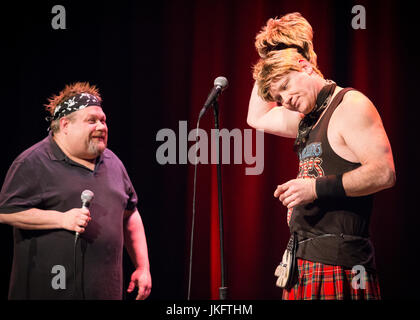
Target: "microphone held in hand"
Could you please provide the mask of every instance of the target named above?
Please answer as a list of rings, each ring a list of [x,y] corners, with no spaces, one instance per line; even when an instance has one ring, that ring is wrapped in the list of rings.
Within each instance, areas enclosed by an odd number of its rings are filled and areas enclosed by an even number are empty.
[[[88,190],[84,190],[81,195],[82,207],[88,209],[93,198],[94,198],[94,194],[92,191]],[[76,240],[79,236],[79,234],[77,231],[76,234]]]
[[[214,82],[214,86],[211,91],[199,115],[199,119],[203,116],[206,111],[214,102],[218,97],[223,90],[228,87],[228,80],[224,77],[221,76],[216,78]]]
[[[94,193],[92,191],[88,190],[84,190],[81,195],[82,204],[82,208],[89,208],[91,202],[94,197]]]

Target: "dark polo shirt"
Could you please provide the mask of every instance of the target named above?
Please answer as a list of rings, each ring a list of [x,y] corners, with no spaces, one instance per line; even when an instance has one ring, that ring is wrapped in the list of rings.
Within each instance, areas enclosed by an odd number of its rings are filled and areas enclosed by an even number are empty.
[[[81,206],[81,193],[86,189],[93,191],[95,196],[90,206],[91,220],[79,239],[76,249],[76,292],[74,280],[74,233],[66,230],[24,230],[14,227],[14,254],[8,299],[122,299],[123,210],[135,210],[137,203],[137,195],[122,163],[115,154],[108,149],[99,157],[93,171],[82,165],[76,163],[67,157],[57,145],[51,135],[22,153],[12,164],[5,179],[0,196],[0,213],[12,213],[34,208],[64,212]],[[66,278],[65,289],[54,289],[53,278],[63,273],[52,272],[55,265],[64,267]]]

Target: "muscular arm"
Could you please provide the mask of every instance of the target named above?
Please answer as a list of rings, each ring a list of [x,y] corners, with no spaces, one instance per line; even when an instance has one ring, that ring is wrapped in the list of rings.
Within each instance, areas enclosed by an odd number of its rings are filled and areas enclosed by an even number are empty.
[[[275,106],[271,103],[265,101],[257,95],[258,88],[256,83],[255,83],[250,97],[247,122],[252,128],[263,130],[268,133],[290,138],[296,138],[299,123],[301,119],[302,115],[297,112],[290,111],[283,107]]]
[[[395,171],[391,148],[380,117],[376,109],[370,101],[365,96],[358,92],[349,92],[338,109],[334,113],[334,121],[338,121],[339,135],[349,149],[361,164],[359,168],[345,173],[342,180],[346,195],[351,197],[369,195],[384,189],[392,187],[395,183]],[[316,190],[316,179],[293,179],[277,187],[274,193],[274,197],[278,197],[283,204],[289,208],[304,204],[313,202],[317,197]]]
[[[380,117],[374,105],[364,96],[360,93],[354,92],[348,99],[344,100],[337,116],[340,122],[341,128],[340,133],[346,144],[361,163],[360,167],[343,175],[343,186],[347,196],[362,196],[374,193],[387,188],[392,187],[395,183],[395,171],[393,158],[390,144]]]

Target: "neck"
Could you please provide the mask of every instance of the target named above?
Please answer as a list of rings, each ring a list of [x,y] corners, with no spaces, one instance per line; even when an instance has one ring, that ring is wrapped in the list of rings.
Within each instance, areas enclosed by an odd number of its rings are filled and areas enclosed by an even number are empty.
[[[310,132],[325,111],[327,106],[330,102],[334,94],[336,88],[336,84],[332,81],[328,81],[321,78],[323,81],[316,81],[320,88],[317,92],[314,105],[311,111],[300,121],[298,131],[298,135],[295,141],[294,148],[295,152],[299,152],[305,145]]]
[[[318,79],[316,83],[316,94],[315,96],[316,98],[321,91],[327,84],[327,80],[319,76],[318,75]]]
[[[313,103],[312,108],[306,113],[304,114],[307,114],[311,112],[315,109],[316,105],[316,101],[319,94],[323,88],[327,83],[327,81],[323,78],[318,75],[317,74],[315,80],[314,78],[313,94],[312,92],[314,102]]]
[[[53,134],[53,138],[54,140],[62,151],[63,151],[65,155],[73,161],[77,163],[87,167],[92,170],[93,170],[95,166],[96,158],[94,159],[85,159],[77,156],[70,152],[70,147],[69,149],[68,144],[60,133],[56,133],[58,134]]]

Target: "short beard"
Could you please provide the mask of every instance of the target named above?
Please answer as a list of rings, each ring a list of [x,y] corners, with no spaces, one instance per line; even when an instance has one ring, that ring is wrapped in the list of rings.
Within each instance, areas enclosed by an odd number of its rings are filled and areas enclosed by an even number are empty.
[[[103,149],[98,147],[98,143],[93,142],[91,138],[88,142],[87,146],[87,150],[90,155],[97,157],[101,155],[104,151],[106,148],[106,143],[105,146]]]

